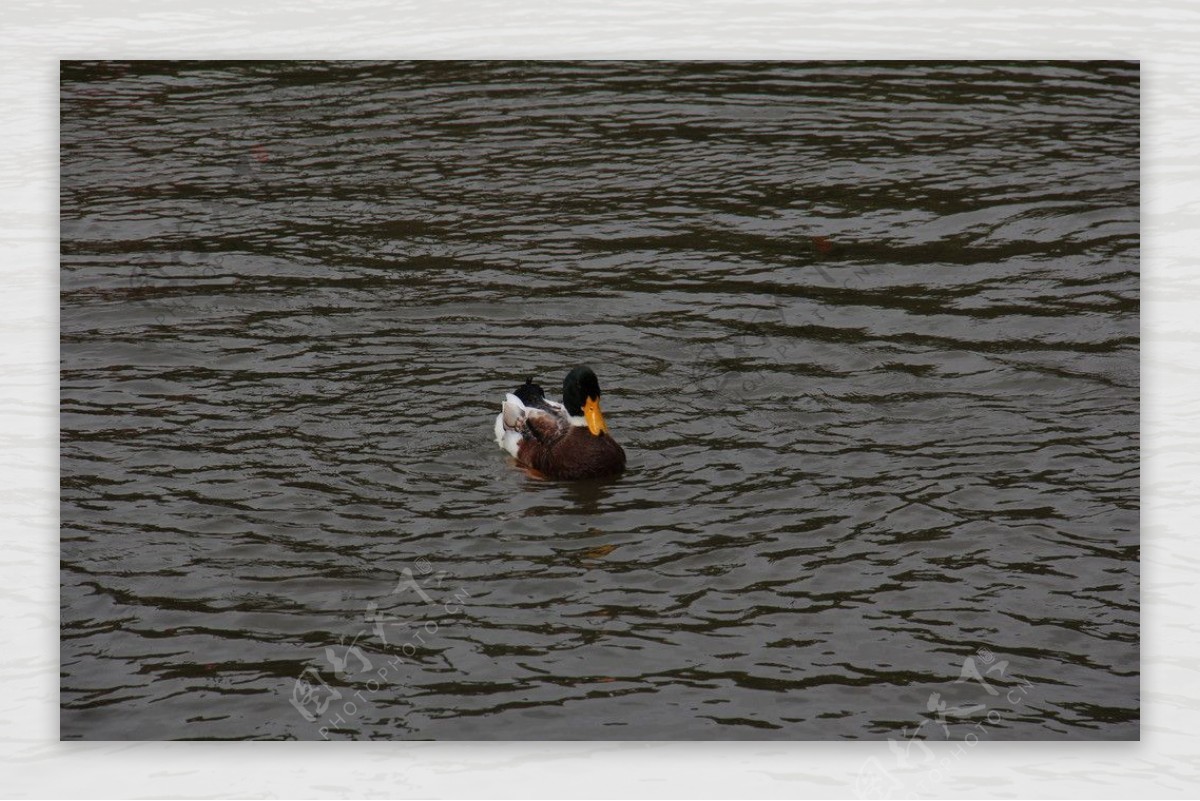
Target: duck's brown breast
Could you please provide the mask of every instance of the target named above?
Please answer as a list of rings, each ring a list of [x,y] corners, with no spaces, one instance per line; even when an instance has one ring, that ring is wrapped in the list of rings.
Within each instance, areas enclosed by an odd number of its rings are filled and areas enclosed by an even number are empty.
[[[573,480],[614,476],[623,472],[626,462],[624,451],[607,432],[595,437],[586,427],[571,427],[564,435],[548,442],[528,440],[522,443],[519,450],[520,460],[551,478]]]

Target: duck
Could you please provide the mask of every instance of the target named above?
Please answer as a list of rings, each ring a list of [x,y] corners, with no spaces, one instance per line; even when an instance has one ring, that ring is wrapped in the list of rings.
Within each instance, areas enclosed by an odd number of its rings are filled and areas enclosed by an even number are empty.
[[[609,432],[600,407],[601,392],[596,374],[589,366],[576,366],[563,380],[562,403],[547,399],[542,388],[529,377],[524,384],[506,396],[494,427],[497,444],[514,458],[519,465],[548,478],[567,480],[606,478],[622,474],[626,465],[626,454]]]

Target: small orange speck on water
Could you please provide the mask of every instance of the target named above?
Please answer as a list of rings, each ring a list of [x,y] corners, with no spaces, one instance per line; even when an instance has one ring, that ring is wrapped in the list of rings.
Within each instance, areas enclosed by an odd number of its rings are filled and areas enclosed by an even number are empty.
[[[830,252],[833,248],[832,242],[826,236],[815,236],[810,238],[814,246],[819,253],[826,254]]]
[[[270,156],[265,146],[261,145],[254,145],[251,149],[254,154],[256,159],[261,163],[269,161]]]

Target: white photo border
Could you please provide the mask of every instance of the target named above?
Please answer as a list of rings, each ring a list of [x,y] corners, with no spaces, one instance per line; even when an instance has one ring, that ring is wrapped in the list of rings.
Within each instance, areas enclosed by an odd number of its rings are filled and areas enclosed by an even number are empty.
[[[887,743],[355,743],[87,743],[58,741],[58,61],[83,58],[295,58],[1127,59],[1140,61],[1142,73],[1142,490],[1142,741],[1138,743],[982,743],[963,754],[939,750],[941,778],[929,786],[929,797],[1075,797],[1193,796],[1200,791],[1196,715],[1200,710],[1200,638],[1195,620],[1200,576],[1200,537],[1195,536],[1200,461],[1200,272],[1192,264],[1200,236],[1200,12],[1192,2],[1071,2],[1067,0],[1012,0],[1002,3],[858,0],[836,2],[602,2],[491,0],[398,3],[359,0],[317,8],[279,0],[252,3],[166,0],[70,5],[19,0],[7,3],[0,38],[3,179],[0,183],[5,279],[0,316],[2,492],[5,509],[0,584],[6,607],[0,621],[7,649],[0,661],[5,702],[0,717],[0,785],[8,797],[497,797],[852,797],[860,793],[863,765],[888,758]]]

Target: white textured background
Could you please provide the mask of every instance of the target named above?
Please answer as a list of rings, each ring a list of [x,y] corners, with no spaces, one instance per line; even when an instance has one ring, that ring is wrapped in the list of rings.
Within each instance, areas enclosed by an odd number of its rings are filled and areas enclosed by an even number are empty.
[[[819,2],[592,2],[479,0],[415,3],[355,0],[318,9],[299,0],[212,2],[169,0],[61,4],[0,2],[0,216],[4,277],[0,301],[0,405],[0,492],[4,505],[0,559],[0,797],[402,796],[587,797],[634,794],[664,797],[854,797],[859,771],[871,756],[892,768],[886,744],[766,744],[58,743],[57,270],[57,82],[59,58],[288,57],[1109,58],[1141,59],[1143,74],[1143,484],[1142,743],[981,744],[948,760],[939,779],[925,782],[934,796],[1061,797],[1196,796],[1200,791],[1200,623],[1196,622],[1200,553],[1196,496],[1200,494],[1200,179],[1200,2],[1144,2],[823,0]],[[901,796],[929,777],[892,771]]]

